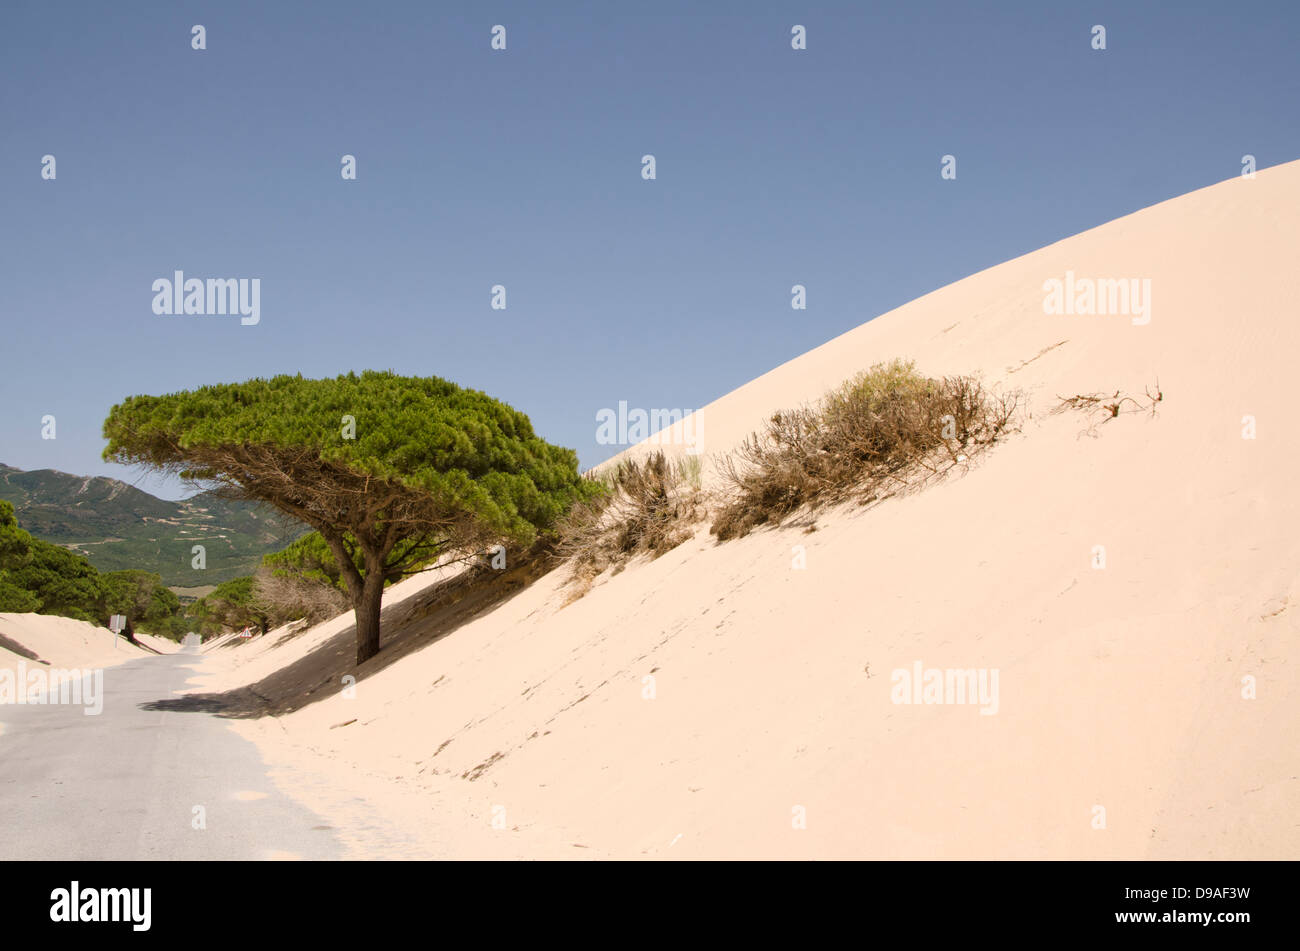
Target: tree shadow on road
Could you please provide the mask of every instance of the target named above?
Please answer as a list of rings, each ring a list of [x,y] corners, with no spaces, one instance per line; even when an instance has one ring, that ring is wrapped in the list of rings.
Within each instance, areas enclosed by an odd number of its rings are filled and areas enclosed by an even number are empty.
[[[186,713],[205,713],[233,719],[252,719],[289,713],[331,696],[343,689],[342,677],[350,675],[362,681],[415,652],[451,634],[470,621],[500,607],[556,566],[555,558],[545,553],[530,553],[516,559],[512,567],[503,571],[477,565],[381,611],[381,652],[358,667],[355,662],[356,630],[355,622],[334,635],[310,653],[250,685],[222,692],[190,694],[152,701],[141,705],[144,710]]]

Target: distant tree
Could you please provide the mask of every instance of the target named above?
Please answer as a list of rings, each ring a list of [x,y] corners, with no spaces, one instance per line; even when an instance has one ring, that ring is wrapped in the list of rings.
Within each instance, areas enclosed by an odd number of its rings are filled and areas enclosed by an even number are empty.
[[[181,613],[180,599],[163,584],[160,575],[140,570],[124,570],[103,574],[104,597],[100,615],[106,619],[116,613],[127,617],[133,628],[147,633],[171,636],[175,633]]]
[[[26,613],[40,611],[40,601],[33,593],[19,586],[4,572],[0,572],[0,613]]]
[[[21,568],[30,560],[32,537],[18,526],[12,504],[0,499],[0,612],[19,613],[38,611],[40,604],[39,599],[9,576],[10,570]]]
[[[319,532],[310,532],[290,544],[283,550],[263,556],[262,565],[279,578],[313,581],[332,586],[345,593],[348,589],[342,572],[330,547]],[[358,570],[364,570],[364,562],[359,552],[355,552],[354,563]]]
[[[163,396],[135,396],[114,407],[104,425],[105,459],[128,464],[141,464],[222,488],[227,496],[265,502],[315,528],[328,547],[341,573],[356,615],[358,664],[378,653],[383,586],[447,551],[468,554],[493,539],[529,545],[585,492],[573,451],[548,444],[535,435],[527,416],[486,395],[438,378],[401,377],[390,372],[369,372],[316,381],[292,375],[214,386]]]
[[[19,527],[15,515],[13,505],[5,500],[0,500],[0,571],[20,566],[29,559],[32,537]]]
[[[52,613],[106,625],[113,614],[126,615],[129,629],[172,636],[183,620],[179,598],[164,585],[158,575],[143,571],[131,570],[102,574],[80,554],[33,537],[18,527],[11,504],[0,500],[0,611]]]
[[[40,603],[36,609],[41,613],[65,616],[96,623],[100,622],[101,607],[106,592],[102,576],[85,558],[66,549],[39,539],[32,539],[29,559],[22,566],[5,572],[5,576],[13,585],[30,593]]]
[[[244,576],[221,583],[202,599],[204,616],[226,628],[237,629],[252,627],[264,634],[271,628],[270,611],[258,598],[253,577]]]
[[[185,626],[185,631],[193,630],[200,635],[201,640],[205,640],[222,632],[223,624],[210,602],[204,597],[195,600],[185,608],[183,622]]]

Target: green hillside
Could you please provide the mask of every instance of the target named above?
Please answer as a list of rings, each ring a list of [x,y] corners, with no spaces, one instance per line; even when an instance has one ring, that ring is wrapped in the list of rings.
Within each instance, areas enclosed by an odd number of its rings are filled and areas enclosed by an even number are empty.
[[[254,572],[264,554],[280,550],[308,530],[271,509],[250,503],[230,501],[205,492],[183,501],[167,501],[112,478],[75,476],[53,470],[24,471],[0,464],[0,498],[13,503],[19,525],[36,537],[81,552],[102,572],[136,568],[159,574],[168,586],[200,587]],[[206,548],[206,570],[191,568],[196,543]]]

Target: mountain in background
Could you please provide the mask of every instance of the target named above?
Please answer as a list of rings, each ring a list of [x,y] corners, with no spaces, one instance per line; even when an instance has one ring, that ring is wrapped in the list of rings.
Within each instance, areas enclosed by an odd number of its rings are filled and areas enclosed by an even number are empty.
[[[158,573],[165,584],[175,587],[206,587],[254,571],[265,554],[282,549],[309,529],[274,510],[254,503],[227,500],[207,491],[182,501],[163,500],[114,478],[76,476],[48,469],[25,471],[0,464],[0,498],[13,503],[20,526],[37,537],[82,553],[101,571],[140,569]],[[196,543],[205,547],[206,569],[191,567]]]

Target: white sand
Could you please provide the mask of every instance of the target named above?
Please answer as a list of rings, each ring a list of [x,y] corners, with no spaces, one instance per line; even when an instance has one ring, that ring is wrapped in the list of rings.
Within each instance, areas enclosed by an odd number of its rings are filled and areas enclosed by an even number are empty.
[[[703,409],[700,431],[708,452],[726,451],[774,410],[807,401],[874,362],[908,356],[928,375],[980,372],[991,386],[1025,388],[1033,414],[1020,432],[962,476],[871,509],[823,513],[813,534],[782,528],[718,546],[704,533],[659,560],[634,565],[567,606],[559,572],[379,674],[283,718],[244,722],[289,790],[348,829],[358,855],[757,857],[1297,858],[1300,854],[1300,680],[1296,672],[1300,551],[1293,365],[1300,350],[1300,162],[1168,201],[960,281],[888,313],[757,379]],[[1153,308],[1146,327],[1123,316],[1046,316],[1043,283],[1070,270],[1079,278],[1150,278]],[[891,671],[924,666],[998,670],[997,715],[973,706],[892,704]],[[1058,395],[1119,389],[1138,394],[1158,381],[1166,397],[1156,416],[1126,415],[1093,429],[1079,414],[1047,416]],[[254,653],[212,683],[229,687],[318,652],[322,670],[343,670],[321,647],[347,619]],[[1241,438],[1245,415],[1256,418],[1258,439]],[[1243,678],[1255,678],[1257,699],[1242,699]],[[252,647],[209,654],[220,664]],[[792,569],[796,546],[804,546],[806,569]],[[1097,545],[1105,546],[1106,568],[1092,567]],[[655,700],[642,696],[653,673]]]
[[[159,653],[172,653],[178,651],[180,646],[177,642],[162,637],[136,632],[134,636],[138,642],[150,649]]]
[[[97,668],[107,667],[148,655],[146,651],[132,645],[105,628],[74,619],[29,613],[0,613],[0,635],[18,644],[53,668],[66,669]],[[0,646],[0,669],[15,670],[20,662],[25,661],[28,669],[45,665]]]

